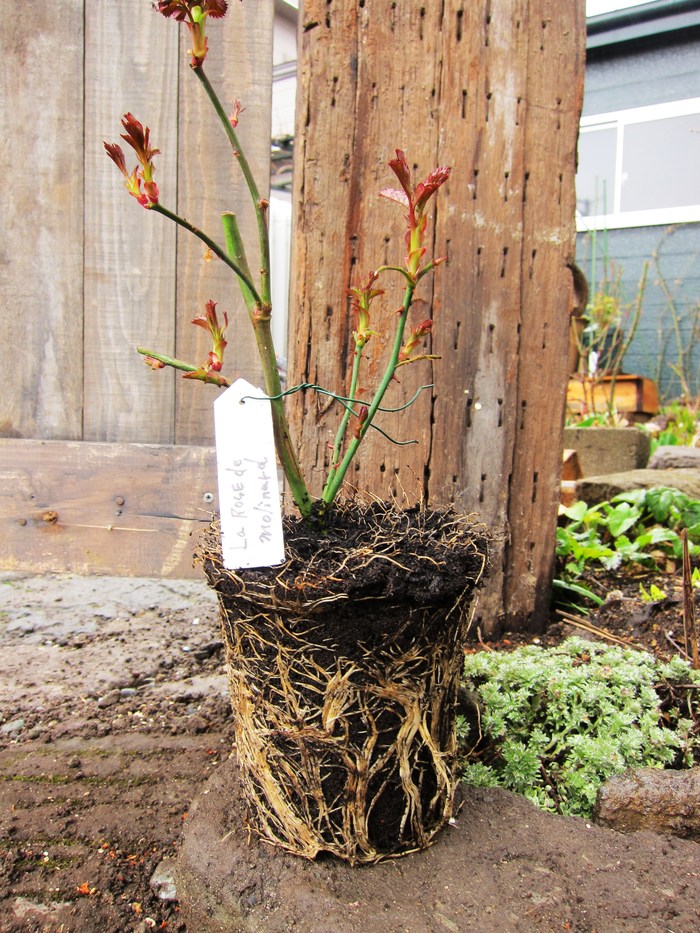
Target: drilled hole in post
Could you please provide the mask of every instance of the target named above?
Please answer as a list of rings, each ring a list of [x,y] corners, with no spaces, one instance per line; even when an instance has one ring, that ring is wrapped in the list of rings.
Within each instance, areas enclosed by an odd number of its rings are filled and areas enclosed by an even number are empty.
[[[499,428],[503,426],[503,401],[502,397],[497,399],[498,407],[498,414],[497,425]]]
[[[462,38],[464,9],[459,9],[456,13],[456,40],[460,42]]]
[[[523,430],[525,426],[525,418],[527,403],[525,400],[521,400],[521,406],[520,429]]]
[[[399,21],[399,18],[397,14],[397,2],[391,2],[389,9],[390,9],[389,26],[392,33],[395,32],[397,26]]]
[[[537,495],[538,477],[538,473],[534,471],[533,476],[532,493],[532,497],[531,501],[534,503],[536,501]]]
[[[391,238],[388,236],[384,236],[384,264],[387,265],[390,263],[390,250]]]
[[[500,277],[504,278],[506,274],[506,260],[508,253],[508,247],[503,247],[502,252],[502,260],[501,264]]]
[[[531,573],[533,568],[533,560],[532,556],[535,550],[535,542],[532,540],[528,542],[528,547],[530,554],[529,558],[528,556],[527,567],[528,573]]]
[[[483,503],[485,498],[485,483],[487,478],[487,474],[482,473],[480,477],[479,497],[478,498],[480,503]]]

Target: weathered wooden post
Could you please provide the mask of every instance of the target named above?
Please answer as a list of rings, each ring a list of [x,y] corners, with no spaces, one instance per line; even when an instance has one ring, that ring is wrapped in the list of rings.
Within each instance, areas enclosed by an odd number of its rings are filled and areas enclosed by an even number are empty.
[[[550,595],[567,371],[568,321],[572,288],[576,145],[583,86],[585,43],[585,3],[560,4],[557,0],[448,0],[443,4],[306,0],[302,17],[296,143],[296,217],[291,312],[290,384],[305,381],[331,387],[348,385],[347,349],[353,326],[346,289],[382,262],[401,263],[404,250],[393,207],[376,195],[392,182],[385,164],[396,146],[403,148],[421,176],[440,163],[454,168],[436,220],[434,253],[450,260],[425,289],[425,315],[435,320],[431,349],[441,360],[407,367],[391,399],[397,406],[407,401],[421,384],[432,383],[401,421],[387,414],[380,425],[399,440],[419,439],[417,446],[393,446],[377,435],[367,447],[352,481],[380,496],[453,503],[462,511],[478,513],[500,537],[493,551],[493,571],[480,605],[482,631],[493,634],[503,622],[513,629],[537,629],[544,621]],[[322,465],[335,421],[328,398],[308,392],[297,401],[294,417],[305,463]],[[395,294],[387,292],[387,314],[400,304],[398,280]]]

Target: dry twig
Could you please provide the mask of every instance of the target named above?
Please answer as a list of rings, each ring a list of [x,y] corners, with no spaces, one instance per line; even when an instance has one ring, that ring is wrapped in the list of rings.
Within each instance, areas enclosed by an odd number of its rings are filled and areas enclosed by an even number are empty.
[[[558,610],[556,614],[564,619],[567,623],[597,636],[605,640],[628,647],[637,648],[638,646],[632,641],[613,634],[602,628],[598,627],[582,618],[568,613],[562,610]]]
[[[692,667],[696,670],[700,670],[700,654],[698,640],[698,634],[696,622],[691,569],[688,542],[687,530],[684,528],[681,532],[681,538],[683,549],[683,620],[685,651],[687,657],[692,659]]]

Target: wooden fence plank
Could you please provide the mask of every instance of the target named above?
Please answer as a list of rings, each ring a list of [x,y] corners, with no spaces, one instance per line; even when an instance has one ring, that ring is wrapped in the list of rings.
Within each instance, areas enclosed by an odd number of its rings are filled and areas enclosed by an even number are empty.
[[[201,571],[192,568],[192,553],[196,538],[195,532],[206,524],[218,506],[214,449],[207,447],[175,447],[155,445],[0,439],[0,569],[37,573],[64,572],[173,577],[199,576]]]
[[[156,179],[164,200],[174,203],[177,189],[177,110],[178,28],[155,13],[145,0],[122,0],[118,3],[86,3],[85,175],[86,179],[85,306],[85,394],[84,439],[164,443],[174,440],[174,375],[165,372],[156,380],[134,349],[139,344],[173,354],[175,347],[175,230],[162,218],[144,211],[123,188],[121,176],[105,155],[102,140],[121,143],[129,169],[136,163],[133,150],[119,139],[122,115],[128,111],[151,130],[151,142],[162,151],[156,158]]]
[[[235,211],[249,254],[248,259],[255,276],[259,267],[257,226],[251,200],[227,138],[199,82],[190,70],[183,40],[180,65],[181,111],[179,211],[223,245],[220,216],[223,211]],[[237,132],[256,179],[262,197],[269,196],[273,0],[258,0],[254,3],[231,3],[225,20],[208,22],[210,50],[204,68],[224,107],[229,109],[238,98],[244,107]],[[203,244],[185,231],[178,230],[177,333],[177,356],[194,363],[203,363],[212,344],[206,332],[190,323],[195,314],[202,313],[209,298],[218,301],[218,311],[228,311],[230,320],[225,371],[260,385],[261,375],[254,338],[236,278],[219,260],[205,261]],[[213,436],[213,402],[216,390],[176,378],[176,442],[180,444],[211,443]]]
[[[3,66],[0,75],[0,132],[3,142],[0,151],[0,172],[4,181],[0,198],[4,230],[0,250],[0,367],[5,377],[0,402],[0,435],[80,438],[82,419],[82,374],[83,204],[81,162],[83,139],[82,109],[83,87],[83,0],[66,0],[59,4],[24,4],[21,10],[4,10],[0,41]]]

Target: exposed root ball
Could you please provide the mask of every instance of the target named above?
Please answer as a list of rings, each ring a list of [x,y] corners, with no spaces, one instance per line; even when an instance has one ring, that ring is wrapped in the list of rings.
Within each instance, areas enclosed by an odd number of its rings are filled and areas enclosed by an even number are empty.
[[[452,815],[454,788],[452,766],[455,749],[454,710],[464,641],[474,595],[486,564],[487,538],[483,528],[449,511],[394,511],[375,504],[336,510],[325,537],[309,532],[298,519],[285,519],[286,563],[280,567],[232,572],[222,568],[218,529],[213,526],[200,549],[209,581],[219,595],[236,729],[237,753],[254,824],[264,838],[310,859],[325,850],[356,864],[424,848]]]

